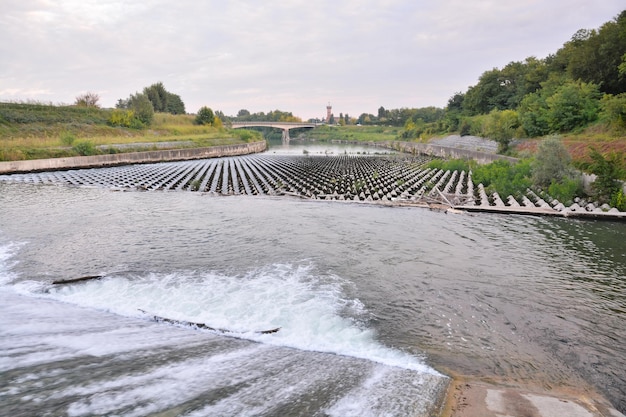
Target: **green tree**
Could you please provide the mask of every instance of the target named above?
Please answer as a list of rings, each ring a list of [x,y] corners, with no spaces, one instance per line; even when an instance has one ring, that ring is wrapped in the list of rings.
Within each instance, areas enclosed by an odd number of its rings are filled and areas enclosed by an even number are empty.
[[[619,68],[626,50],[626,10],[612,20],[606,23],[597,30],[579,30],[560,52],[566,56],[567,70],[572,79],[597,84],[602,92],[612,94],[618,94],[626,92],[626,78],[620,77]]]
[[[486,136],[494,140],[498,143],[498,153],[504,153],[508,151],[510,141],[515,137],[519,123],[517,112],[513,110],[492,110],[486,120],[485,132]]]
[[[601,102],[602,111],[600,115],[602,120],[610,127],[618,133],[626,132],[626,92],[615,96],[608,94],[604,96]]]
[[[240,109],[238,112],[236,117],[240,120],[247,120],[250,116],[251,115],[249,111],[245,109]]]
[[[556,132],[564,132],[576,129],[596,120],[599,112],[599,104],[600,94],[597,85],[583,82],[569,82],[558,88],[555,94],[546,99],[548,110],[548,121],[551,131]]]
[[[199,125],[209,125],[213,124],[215,117],[213,111],[209,107],[205,106],[203,106],[198,111],[195,119],[195,123]]]
[[[520,123],[527,135],[531,137],[537,137],[547,135],[550,131],[550,127],[548,117],[548,105],[542,91],[539,91],[526,95],[520,104],[518,111]]]
[[[166,111],[171,114],[186,114],[185,106],[182,100],[179,95],[168,93],[167,98]]]
[[[167,103],[168,93],[164,86],[162,82],[158,82],[148,87],[145,87],[143,91],[144,95],[149,99],[153,106],[155,112],[167,112]]]
[[[501,110],[507,108],[505,95],[501,93],[508,85],[501,83],[502,75],[500,69],[494,68],[492,70],[486,71],[480,76],[478,83],[467,90],[463,103],[464,110],[470,115],[486,114],[495,109]]]
[[[146,126],[150,126],[152,122],[154,115],[154,110],[153,106],[151,102],[145,94],[137,93],[135,95],[131,95],[129,99],[128,108],[134,111],[135,116],[142,124]]]

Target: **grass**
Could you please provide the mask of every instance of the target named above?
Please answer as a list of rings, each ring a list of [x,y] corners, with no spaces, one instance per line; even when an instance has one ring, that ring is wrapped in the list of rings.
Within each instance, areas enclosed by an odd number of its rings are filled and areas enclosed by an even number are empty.
[[[98,149],[97,147],[109,147],[107,151],[95,151],[99,153],[122,152],[131,152],[137,150],[145,150],[151,143],[172,142],[171,146],[159,149],[189,147],[202,147],[245,143],[262,139],[261,135],[253,132],[195,125],[194,116],[188,115],[155,114],[152,125],[145,129],[133,129],[108,126],[107,122],[112,110],[71,106],[59,106],[37,103],[0,103],[0,161],[5,161],[75,156],[81,153],[81,149]],[[123,149],[117,149],[115,145],[126,145]]]
[[[304,134],[305,138],[321,141],[331,141],[336,140],[360,142],[376,142],[397,140],[401,128],[397,127],[379,126],[358,126],[351,125],[347,126],[321,126],[308,130]]]
[[[560,135],[561,139],[571,156],[574,163],[577,167],[583,168],[591,162],[588,149],[593,148],[604,155],[609,155],[612,153],[626,155],[626,134],[613,131],[609,129],[601,123],[597,123],[579,132],[573,133],[568,133]],[[527,139],[517,146],[515,151],[518,155],[535,154],[538,145],[543,138]],[[626,176],[626,158],[622,158],[621,170]]]

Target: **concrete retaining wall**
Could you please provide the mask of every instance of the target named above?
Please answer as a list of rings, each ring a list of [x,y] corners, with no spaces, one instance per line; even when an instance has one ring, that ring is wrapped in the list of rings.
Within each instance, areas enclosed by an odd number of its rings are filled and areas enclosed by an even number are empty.
[[[112,166],[145,163],[210,158],[242,155],[266,151],[266,141],[244,144],[215,146],[204,148],[194,148],[126,153],[98,155],[18,161],[0,162],[0,174],[61,170]]]
[[[471,159],[475,160],[479,163],[484,164],[490,163],[496,160],[506,160],[513,163],[518,162],[517,158],[501,155],[470,150],[435,145],[428,143],[400,142],[396,141],[390,143],[391,147],[400,151],[410,153],[417,153],[444,158],[459,159]]]

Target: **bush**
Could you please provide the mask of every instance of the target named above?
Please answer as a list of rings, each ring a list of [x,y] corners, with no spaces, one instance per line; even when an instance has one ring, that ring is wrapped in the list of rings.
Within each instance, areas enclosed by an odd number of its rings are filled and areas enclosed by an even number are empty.
[[[134,118],[135,120],[135,115],[133,110],[114,109],[112,112],[108,122],[109,125],[114,126],[127,127],[131,127],[132,123]]]
[[[612,95],[605,95],[601,102],[602,107],[601,118],[603,122],[618,133],[626,132],[626,93],[622,93],[614,96]]]
[[[595,196],[600,202],[607,202],[611,200],[613,196],[622,189],[618,180],[624,174],[621,170],[622,162],[624,158],[624,154],[618,153],[614,153],[610,154],[606,157],[593,148],[590,148],[590,155],[592,162],[589,167],[592,173],[596,174],[597,177],[592,186]]]
[[[573,169],[571,165],[572,158],[558,136],[552,136],[545,139],[540,143],[534,160],[532,166],[532,177],[534,185],[546,188],[554,181],[560,183],[567,179],[570,179],[574,177]]]
[[[82,156],[86,156],[93,155],[97,154],[97,150],[92,142],[88,141],[80,141],[73,147],[73,151],[78,154]]]
[[[575,197],[583,195],[583,188],[582,181],[579,179],[568,178],[559,182],[554,179],[548,188],[548,194],[553,198],[557,199],[562,203],[569,206]]]
[[[73,133],[69,132],[63,132],[60,137],[61,143],[67,146],[72,146],[76,139],[75,135]]]
[[[245,142],[249,142],[253,137],[253,133],[247,130],[243,129],[237,129],[236,132],[238,136],[241,140]]]
[[[491,191],[496,191],[502,196],[514,195],[527,189],[532,185],[531,174],[531,160],[525,159],[513,164],[505,160],[498,160],[489,164],[476,166],[473,170],[473,183],[481,183]]]
[[[623,212],[626,211],[626,197],[624,194],[623,189],[619,189],[618,191],[614,192],[611,198],[610,205],[613,207],[617,208],[618,210]]]
[[[464,171],[469,172],[470,168],[469,162],[467,160],[459,159],[452,159],[448,160],[438,159],[433,159],[432,161],[428,162],[427,167],[433,169],[440,169],[446,171],[455,171],[455,170],[459,172]]]
[[[91,92],[87,92],[76,97],[75,101],[75,105],[81,107],[91,107],[100,108],[98,103],[100,99],[99,94]]]

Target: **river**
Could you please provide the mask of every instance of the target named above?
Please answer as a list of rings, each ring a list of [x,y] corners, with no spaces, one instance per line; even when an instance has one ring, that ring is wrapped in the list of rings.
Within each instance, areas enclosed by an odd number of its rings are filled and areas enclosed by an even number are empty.
[[[626,328],[626,224],[495,214],[448,214],[416,208],[384,207],[360,203],[312,201],[270,196],[216,196],[187,192],[121,192],[102,188],[22,184],[0,181],[0,400],[11,415],[270,415],[330,415],[337,416],[428,415],[438,408],[448,382],[447,371],[487,378],[509,384],[536,384],[548,389],[566,387],[599,392],[623,413],[626,409]],[[152,320],[154,315],[227,329],[229,333],[201,330]],[[69,285],[52,286],[53,280],[100,274],[102,279]],[[310,145],[292,145],[291,152],[318,152]],[[323,147],[319,152],[340,153],[348,150]],[[279,332],[261,335],[258,331],[277,328]],[[286,152],[275,147],[268,152]]]

